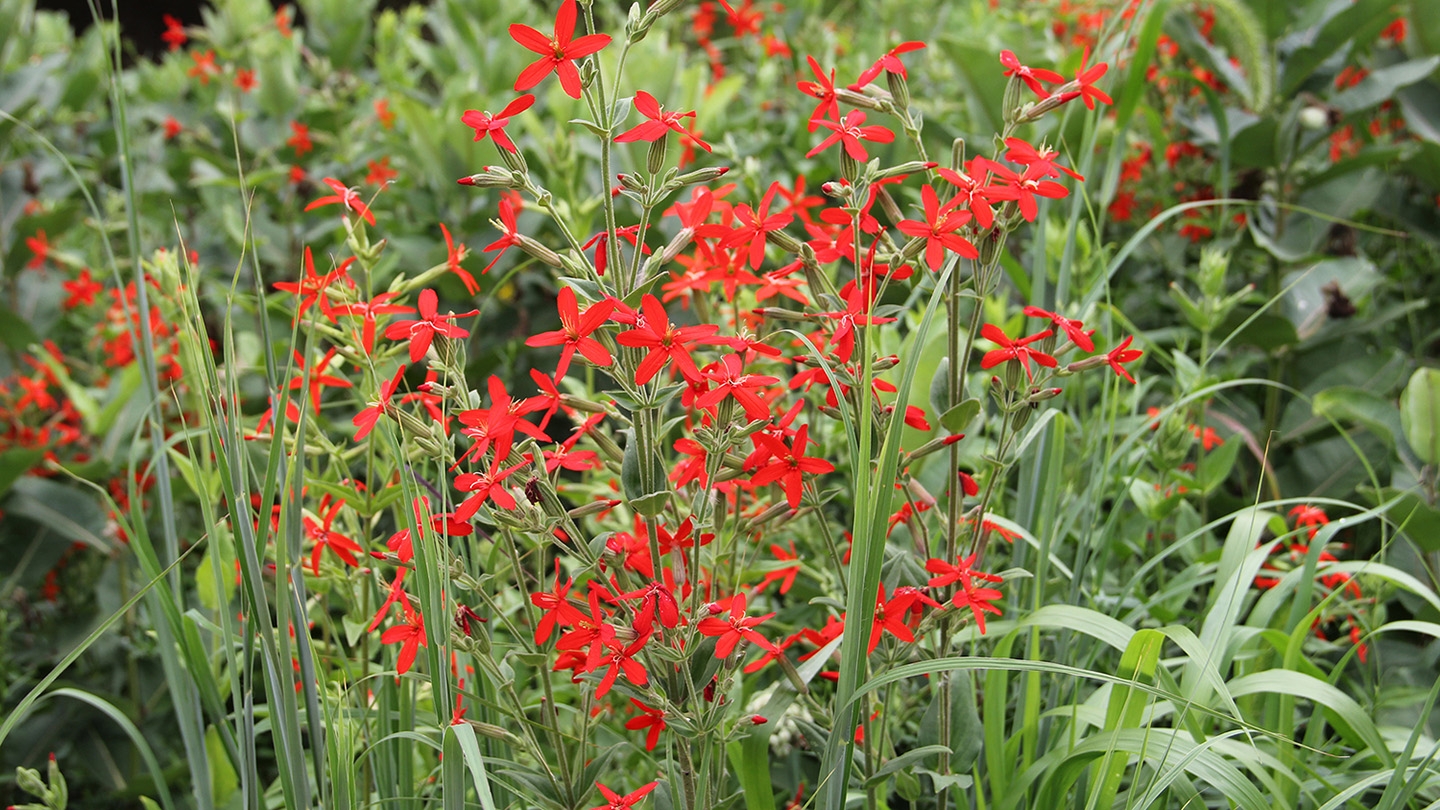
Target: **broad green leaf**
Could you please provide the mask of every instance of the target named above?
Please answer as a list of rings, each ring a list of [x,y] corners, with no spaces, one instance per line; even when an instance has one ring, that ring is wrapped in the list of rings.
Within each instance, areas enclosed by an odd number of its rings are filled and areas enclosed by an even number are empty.
[[[1316,415],[1330,418],[1342,423],[1358,423],[1369,430],[1393,449],[1401,424],[1400,415],[1390,401],[1368,390],[1347,386],[1337,386],[1318,393],[1312,400],[1312,410]]]
[[[1357,85],[1335,96],[1331,101],[1331,106],[1345,114],[1355,113],[1375,106],[1394,97],[1398,90],[1427,78],[1440,64],[1440,56],[1429,56],[1374,70]]]
[[[1159,630],[1148,628],[1135,632],[1121,657],[1117,673],[1119,677],[1137,683],[1153,684],[1165,637]],[[1127,685],[1115,685],[1111,691],[1107,708],[1104,731],[1140,728],[1149,697]],[[1107,750],[1097,766],[1097,779],[1092,797],[1092,806],[1109,808],[1113,803],[1128,764],[1128,755],[1123,754],[1116,758],[1114,750]]]

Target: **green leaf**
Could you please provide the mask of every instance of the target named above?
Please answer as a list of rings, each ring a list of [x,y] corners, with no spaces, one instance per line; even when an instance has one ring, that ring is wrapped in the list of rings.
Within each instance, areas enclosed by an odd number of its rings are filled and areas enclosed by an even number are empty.
[[[1346,115],[1368,109],[1394,97],[1398,90],[1427,78],[1440,63],[1440,56],[1431,56],[1420,59],[1411,60],[1373,71],[1357,85],[1335,96],[1330,105]]]
[[[480,803],[484,810],[495,810],[495,803],[492,795],[484,761],[480,751],[474,728],[467,723],[460,723],[448,727],[445,736],[446,759],[461,759],[453,756],[454,747],[458,747],[463,757],[464,768],[468,771]],[[447,780],[446,807],[450,806],[449,796],[452,786]],[[462,787],[459,792],[460,801],[455,807],[463,807],[464,792]]]
[[[964,429],[974,420],[981,410],[981,400],[971,398],[965,400],[942,414],[940,418],[941,425],[948,431],[953,434],[963,433]]]
[[[1294,52],[1285,60],[1280,87],[1281,98],[1292,98],[1318,68],[1338,51],[1352,41],[1364,42],[1374,38],[1384,26],[1393,21],[1393,16],[1387,13],[1393,5],[1393,0],[1361,0],[1350,5],[1331,4],[1340,10],[1321,24],[1308,43]],[[1262,0],[1266,6],[1280,5]]]
[[[945,745],[930,745],[912,749],[885,762],[865,783],[867,787],[876,786],[886,781],[890,775],[915,765],[924,760],[945,753],[949,750]]]
[[[1136,684],[1154,684],[1160,655],[1166,636],[1156,629],[1147,628],[1136,631],[1122,655],[1117,675]],[[1126,685],[1115,685],[1110,692],[1104,731],[1141,728],[1144,711],[1149,702],[1149,695]],[[1108,749],[1097,766],[1098,779],[1092,796],[1091,807],[1112,807],[1128,763],[1128,756],[1123,754],[1117,757],[1114,751]]]
[[[1203,493],[1208,494],[1224,483],[1233,468],[1243,443],[1237,436],[1212,450],[1204,453],[1197,466],[1195,479]]]
[[[1405,437],[1419,459],[1427,464],[1440,463],[1440,370],[1420,367],[1411,377],[1400,397],[1400,420]]]
[[[1403,491],[1394,487],[1384,487],[1377,490],[1367,487],[1360,487],[1359,491],[1372,503],[1379,504],[1394,499],[1398,499],[1388,511],[1388,518],[1418,546],[1428,552],[1440,551],[1440,510],[1427,503],[1415,493]]]
[[[212,725],[205,730],[205,748],[210,767],[212,800],[217,807],[223,806],[229,802],[231,796],[237,792],[239,787],[239,779],[225,751],[216,727]]]
[[[33,468],[45,457],[45,449],[26,449],[14,448],[0,452],[0,495],[5,494],[19,478]]]
[[[17,352],[26,351],[28,347],[39,342],[39,337],[26,320],[13,312],[7,307],[0,307],[0,343]]]
[[[1320,392],[1312,399],[1312,410],[1315,415],[1330,418],[1337,421],[1358,423],[1365,427],[1393,449],[1401,426],[1401,415],[1390,401],[1368,390],[1349,386],[1336,386]]]

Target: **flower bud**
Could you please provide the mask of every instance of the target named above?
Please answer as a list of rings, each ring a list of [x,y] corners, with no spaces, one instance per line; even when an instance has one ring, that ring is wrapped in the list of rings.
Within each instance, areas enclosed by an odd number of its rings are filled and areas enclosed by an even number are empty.
[[[723,176],[729,171],[729,167],[714,167],[689,172],[678,176],[674,182],[682,186],[708,183],[718,179]]]
[[[523,175],[528,173],[528,167],[522,153],[518,149],[512,150],[502,148],[499,151],[506,164],[512,171]]]
[[[767,718],[758,714],[750,716],[750,721],[752,725],[762,725],[768,722]]]
[[[42,780],[38,771],[32,768],[16,767],[16,783],[19,788],[30,794],[40,798],[48,803],[51,793]]]
[[[603,499],[594,501],[568,511],[568,516],[574,519],[579,519],[593,515],[599,514],[612,509],[616,506],[620,505],[623,501],[615,499]]]
[[[525,253],[552,267],[559,268],[565,267],[561,257],[548,247],[534,239],[523,234],[517,234],[515,238],[517,243]]]
[[[1062,388],[1033,388],[1026,401],[1033,404],[1053,398],[1057,396],[1062,392]]]
[[[877,197],[882,209],[892,222],[899,222],[906,219],[898,205],[885,187],[881,186]]]
[[[894,100],[895,107],[899,110],[907,110],[910,104],[910,97],[905,75],[895,72],[886,71],[887,86]]]
[[[951,162],[950,166],[953,171],[959,172],[963,171],[966,151],[964,138],[957,138],[952,142],[951,157]]]
[[[797,254],[801,251],[802,243],[793,236],[783,230],[774,230],[766,233],[766,240],[775,245],[788,254]]]
[[[899,176],[907,175],[935,168],[938,164],[932,161],[908,161],[900,164],[876,171],[871,177],[872,182]]]
[[[660,174],[664,169],[666,161],[668,145],[670,139],[668,133],[651,142],[647,154],[647,169],[651,177]]]

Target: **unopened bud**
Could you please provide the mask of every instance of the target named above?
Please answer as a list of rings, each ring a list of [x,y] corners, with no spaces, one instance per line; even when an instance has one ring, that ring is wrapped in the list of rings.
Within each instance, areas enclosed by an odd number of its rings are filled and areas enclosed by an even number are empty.
[[[1071,372],[1076,373],[1107,365],[1108,359],[1106,355],[1095,355],[1069,363],[1065,368]]]
[[[753,725],[761,725],[767,723],[768,719],[761,715],[757,714],[751,716],[750,721]]]
[[[788,254],[797,254],[801,251],[802,243],[793,236],[783,230],[777,230],[766,233],[766,240],[775,245]]]
[[[613,499],[603,499],[588,503],[579,507],[572,509],[567,512],[568,516],[574,519],[578,519],[594,515],[601,514],[612,509],[622,503],[622,501]]]
[[[508,743],[517,747],[521,746],[521,740],[508,730],[492,724],[466,720],[478,734]]]
[[[904,75],[897,72],[886,71],[887,86],[894,101],[894,106],[899,110],[905,110],[909,107],[910,101],[906,80]]]
[[[674,182],[682,186],[708,183],[718,179],[723,176],[729,171],[729,167],[713,167],[692,171],[678,176]]]
[[[891,221],[897,223],[906,219],[898,205],[885,187],[881,186],[877,197],[881,207]]]
[[[939,164],[929,161],[909,161],[883,169],[874,173],[871,177],[872,182],[899,176],[907,175],[935,168]]]
[[[506,164],[512,171],[523,175],[528,173],[528,166],[523,155],[518,148],[513,150],[501,148],[500,153]]]
[[[872,365],[872,369],[877,372],[887,370],[896,366],[899,364],[899,356],[893,354],[877,358]]]
[[[621,173],[616,176],[621,188],[640,194],[648,193],[649,187],[645,182],[633,174],[625,173]]]
[[[853,189],[849,184],[836,181],[831,181],[822,184],[821,189],[822,193],[833,198],[844,200],[848,200],[852,198],[853,194]]]
[[[552,267],[561,268],[564,264],[560,256],[548,247],[534,239],[523,234],[517,234],[515,238],[517,243],[525,253]]]
[[[957,138],[952,142],[951,157],[951,170],[958,172],[963,171],[966,152],[964,138]]]
[[[1033,388],[1026,400],[1031,403],[1036,403],[1054,398],[1062,392],[1061,388],[1056,387],[1054,388]]]
[[[864,92],[857,92],[846,87],[836,88],[836,97],[842,104],[853,107],[879,111],[890,105],[891,100],[887,95],[875,88],[875,93],[881,93],[883,97],[872,96]]]

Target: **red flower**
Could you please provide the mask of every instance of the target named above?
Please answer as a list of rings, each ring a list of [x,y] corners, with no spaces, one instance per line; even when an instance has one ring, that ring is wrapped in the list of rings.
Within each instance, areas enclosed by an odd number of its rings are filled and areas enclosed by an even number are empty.
[[[613,312],[614,304],[613,300],[604,300],[588,307],[583,314],[579,312],[576,296],[572,288],[564,286],[557,296],[557,307],[561,322],[561,329],[532,336],[526,340],[526,346],[537,347],[562,345],[561,355],[553,378],[557,381],[564,377],[573,354],[578,351],[595,366],[609,366],[614,359],[601,343],[589,336],[603,325]]]
[[[826,317],[838,320],[839,324],[830,339],[830,345],[836,350],[836,358],[843,363],[848,363],[853,353],[855,338],[855,327],[888,323],[896,319],[869,315],[870,310],[860,286],[852,281],[842,287],[841,294],[847,307],[844,311],[819,313],[818,317]]]
[[[509,124],[510,118],[530,108],[534,102],[534,95],[525,94],[507,104],[499,113],[493,116],[488,111],[468,110],[462,115],[462,123],[475,129],[474,141],[479,141],[490,135],[497,146],[513,153],[518,151],[503,129]]]
[[[519,243],[519,237],[516,221],[516,210],[510,199],[502,197],[498,206],[498,211],[504,233],[499,239],[482,248],[482,252],[500,251],[494,259],[482,270],[482,274],[486,273],[495,266],[508,248]]]
[[[594,248],[596,275],[603,276],[608,268],[608,250],[609,230],[601,230],[581,245],[583,251]],[[641,242],[638,235],[640,227],[638,223],[628,226],[616,227],[616,235],[633,246],[640,248],[642,255],[651,255],[652,251],[649,246]]]
[[[882,56],[871,66],[861,73],[857,80],[849,89],[859,91],[873,80],[883,71],[897,74],[903,77],[907,76],[905,67],[899,58],[901,54],[925,48],[925,43],[917,41],[908,41],[898,45]]]
[[[902,641],[914,643],[915,639],[912,631],[908,623],[913,611],[923,610],[917,602],[923,603],[938,608],[940,604],[913,587],[897,587],[894,596],[887,601],[885,587],[882,582],[879,588],[869,641],[867,655],[872,654],[878,645],[883,633],[887,631]]]
[[[1062,172],[1079,181],[1083,181],[1084,177],[1071,169],[1055,164],[1053,160],[1059,156],[1059,152],[1051,150],[1041,151],[1023,139],[1011,137],[1005,139],[1005,144],[1008,148],[1004,156],[1009,161],[1032,168],[1039,167],[1038,176],[1058,178]]]
[[[237,68],[234,81],[235,87],[239,89],[242,93],[248,93],[256,87],[257,83],[255,76],[255,71],[251,69]]]
[[[701,381],[702,377],[691,356],[691,344],[710,342],[705,339],[718,332],[718,326],[707,324],[680,327],[672,325],[660,301],[647,293],[642,299],[641,316],[636,323],[636,329],[616,334],[616,341],[620,345],[651,350],[636,369],[635,383],[640,386],[650,381],[668,362],[673,361],[685,379],[693,383]]]
[[[1094,87],[1094,83],[1104,76],[1108,69],[1108,64],[1103,62],[1097,64],[1087,70],[1086,65],[1089,53],[1088,46],[1083,53],[1080,67],[1074,80],[1081,85],[1078,95],[1082,98],[1087,108],[1093,110],[1096,101],[1106,104],[1113,104],[1113,100],[1104,92]],[[1067,94],[1067,101],[1075,96]]]
[[[552,591],[542,591],[531,594],[531,602],[543,611],[535,630],[534,639],[537,646],[546,643],[556,627],[572,626],[586,619],[585,614],[569,602],[568,593],[574,581],[567,578],[562,585],[560,578],[560,563],[558,558],[555,562],[555,584]]]
[[[747,253],[749,264],[752,269],[758,269],[763,260],[767,233],[781,230],[793,220],[793,214],[786,212],[769,215],[768,208],[780,188],[779,183],[772,183],[763,196],[757,209],[752,210],[746,203],[735,206],[734,215],[741,223],[720,241],[719,247],[727,249],[739,247],[748,243]]]
[[[473,275],[463,268],[460,263],[467,251],[464,244],[456,246],[448,229],[445,224],[440,223],[440,227],[447,246],[447,268],[457,275],[465,286],[469,295],[474,296],[479,292],[479,286]]]
[[[596,668],[607,668],[596,688],[594,696],[597,701],[606,695],[619,674],[623,672],[629,682],[638,686],[645,686],[648,682],[648,673],[640,662],[634,660],[633,656],[640,651],[649,639],[649,635],[643,633],[628,646],[623,646],[612,637],[607,639],[604,644],[605,650]]]
[[[1027,306],[1024,310],[1025,316],[1049,319],[1053,325],[1061,329],[1071,341],[1082,350],[1088,353],[1094,351],[1094,344],[1090,335],[1083,330],[1083,323],[1034,306]]]
[[[1004,362],[1019,361],[1025,369],[1028,378],[1032,378],[1030,363],[1031,358],[1040,365],[1050,368],[1056,367],[1057,361],[1050,355],[1037,350],[1028,348],[1028,344],[1051,336],[1053,332],[1048,330],[1013,341],[1001,330],[992,324],[987,323],[982,327],[981,334],[986,339],[998,344],[1000,348],[987,352],[982,359],[981,369],[989,369]]]
[[[378,121],[384,129],[389,129],[393,128],[395,117],[395,112],[389,109],[389,103],[388,99],[381,98],[374,102],[374,110]]]
[[[500,459],[497,458],[490,472],[484,474],[466,473],[456,476],[454,484],[458,491],[473,493],[456,508],[453,514],[455,519],[461,521],[469,521],[483,504],[488,500],[493,502],[497,507],[512,511],[517,505],[514,499],[502,485],[503,480],[525,465],[525,462],[503,470],[500,469]]]
[[[383,644],[401,643],[401,649],[397,661],[397,674],[403,674],[410,669],[418,652],[418,647],[427,646],[423,616],[410,607],[407,600],[402,603],[405,614],[405,623],[388,628],[380,637]]]
[[[185,31],[183,23],[178,19],[168,14],[162,14],[162,20],[165,26],[165,30],[161,35],[162,41],[166,42],[170,51],[175,51],[182,47],[188,40],[188,36]]]
[[[469,337],[469,332],[461,327],[445,322],[451,319],[478,315],[478,309],[466,313],[439,315],[437,309],[437,295],[432,289],[421,290],[418,300],[419,320],[400,321],[390,324],[383,335],[389,340],[409,340],[409,355],[412,363],[419,362],[431,345],[436,333],[454,339]]]
[[[637,802],[656,787],[658,783],[653,781],[633,792],[622,797],[602,784],[596,781],[596,786],[608,802],[590,810],[630,810],[633,806]],[[568,3],[574,0],[567,0]]]
[[[366,408],[361,410],[352,420],[357,429],[355,436],[356,441],[363,440],[373,428],[375,424],[383,414],[392,412],[391,399],[398,389],[401,380],[406,370],[406,366],[401,365],[397,370],[393,378],[381,383],[376,399]],[[296,415],[288,418],[294,420],[298,419],[298,410]],[[287,397],[287,407],[289,402]]]
[[[1007,167],[978,156],[975,160],[976,167],[999,176],[1004,185],[989,187],[986,191],[986,198],[992,201],[1011,200],[1016,201],[1025,220],[1032,223],[1038,215],[1036,196],[1057,199],[1065,197],[1069,192],[1064,186],[1051,180],[1043,179],[1047,170],[1046,165],[1037,164],[1028,167],[1023,174],[1018,174]]]
[[[615,137],[615,142],[630,142],[638,140],[652,142],[664,136],[668,130],[684,135],[688,132],[680,123],[680,119],[688,117],[694,119],[696,114],[693,110],[682,113],[666,112],[652,95],[641,90],[636,92],[633,103],[636,110],[651,120],[643,123]],[[694,144],[710,152],[712,147],[690,132]]]
[[[387,302],[401,294],[397,290],[378,294],[368,302],[360,302],[332,307],[326,310],[327,315],[333,320],[336,315],[355,316],[363,318],[361,338],[363,346],[367,355],[373,353],[377,315],[415,312],[413,308],[397,304],[391,304]],[[326,305],[322,302],[322,307]]]
[[[33,253],[32,258],[27,262],[26,267],[33,269],[42,267],[49,256],[50,246],[46,232],[40,228],[33,237],[26,237],[25,241],[28,249]]]
[[[97,294],[104,289],[103,285],[92,278],[89,268],[83,268],[80,275],[77,279],[62,282],[62,287],[68,295],[62,305],[64,309],[69,310],[81,306],[88,306],[93,304]]]
[[[798,559],[792,540],[788,552],[776,544],[770,544],[770,550],[778,562],[793,562],[793,564],[767,572],[763,579],[752,590],[753,594],[763,592],[771,582],[779,582],[779,594],[786,594],[793,585],[795,579],[801,569],[801,564]]]
[[[285,143],[293,148],[296,157],[302,156],[313,149],[313,143],[310,137],[308,125],[293,121],[290,124],[292,135]]]
[[[1308,538],[1313,539],[1318,532],[1320,527],[1329,523],[1328,515],[1320,508],[1302,504],[1296,506],[1289,511],[1289,515],[1296,518],[1295,525],[1297,530],[1306,527],[1310,528]]]
[[[352,384],[348,380],[325,373],[339,349],[332,347],[319,362],[312,366],[309,371],[308,388],[310,397],[315,410],[319,410],[323,387],[351,388]],[[297,366],[295,374],[290,380],[285,390],[299,390],[306,385],[306,375],[304,358],[297,350],[294,355]]]
[[[216,52],[212,49],[204,52],[192,52],[191,56],[195,64],[188,70],[187,75],[191,77],[198,77],[202,85],[208,85],[211,77],[220,74],[220,68],[215,64]]]
[[[1128,363],[1140,358],[1143,354],[1142,350],[1127,349],[1133,340],[1133,336],[1128,336],[1123,342],[1106,354],[1106,361],[1117,374],[1133,384],[1136,382],[1122,365]]]
[[[1003,75],[1008,77],[1016,76],[1023,82],[1040,98],[1046,98],[1049,94],[1039,82],[1043,81],[1054,83],[1063,82],[1064,78],[1061,74],[1048,70],[1028,67],[1021,64],[1015,54],[1009,50],[1003,50],[999,58],[1001,63],[1006,69]]]
[[[774,645],[753,628],[774,616],[773,612],[760,617],[750,617],[745,614],[746,596],[742,591],[725,602],[713,603],[709,606],[710,614],[716,614],[699,622],[697,629],[704,636],[717,637],[715,652],[717,658],[726,658],[743,638],[767,650],[773,649]],[[723,618],[717,615],[727,613]]]
[[[658,743],[659,735],[666,727],[664,710],[652,708],[631,697],[630,701],[642,714],[626,722],[625,727],[631,730],[648,729],[646,736],[646,750],[653,750]]]
[[[828,76],[823,73],[820,66],[813,56],[807,56],[807,61],[816,78],[814,82],[800,81],[796,86],[801,92],[816,98],[820,101],[809,118],[808,129],[812,133],[818,128],[820,119],[840,121],[840,116],[835,84],[835,70],[831,69]]]
[[[971,221],[972,215],[969,211],[957,209],[958,197],[942,207],[933,188],[927,184],[922,189],[922,198],[925,214],[925,220],[903,220],[895,226],[902,232],[914,238],[924,238],[926,242],[925,255],[927,264],[932,271],[937,271],[944,260],[944,251],[949,250],[969,259],[978,259],[979,253],[975,246],[956,232]]]
[[[163,126],[164,139],[168,141],[172,140],[176,137],[183,131],[183,127],[178,120],[171,116],[167,116]]]
[[[714,383],[715,387],[696,399],[695,406],[706,409],[716,405],[729,395],[743,407],[748,419],[764,421],[770,417],[770,408],[753,389],[766,387],[779,382],[778,378],[763,375],[743,374],[743,360],[736,354],[728,354],[719,362],[706,367],[704,377]]]
[[[536,85],[553,71],[557,73],[563,90],[571,97],[577,99],[581,96],[581,82],[579,72],[573,60],[596,53],[610,43],[611,37],[605,34],[591,34],[572,40],[577,16],[575,0],[564,0],[556,16],[553,37],[548,38],[532,27],[517,23],[509,26],[509,33],[518,44],[543,56],[522,70],[514,85],[516,91],[528,90]]]
[[[361,216],[371,226],[375,226],[375,219],[366,203],[360,199],[358,191],[347,187],[337,179],[332,177],[327,177],[322,180],[336,193],[318,198],[307,205],[303,211],[307,212],[326,205],[338,204],[353,211]]]
[[[860,141],[865,140],[880,143],[891,143],[895,135],[888,129],[879,125],[863,126],[867,114],[860,110],[850,110],[840,123],[812,119],[812,122],[831,130],[832,134],[805,154],[807,158],[813,157],[839,141],[848,155],[859,163],[868,160],[868,153]]]
[[[791,447],[787,448],[782,440],[769,434],[757,434],[754,438],[769,454],[770,460],[751,476],[751,483],[756,486],[762,486],[779,481],[785,490],[787,502],[792,509],[799,507],[803,490],[803,477],[805,473],[818,474],[831,472],[835,469],[833,464],[821,458],[804,456],[805,446],[808,440],[808,425],[800,427],[796,433]]]
[[[367,184],[374,185],[382,188],[398,176],[398,172],[390,166],[389,157],[382,157],[379,161],[371,160],[367,162],[367,174],[365,180]]]
[[[351,567],[358,566],[357,553],[363,553],[362,548],[352,540],[332,529],[333,521],[344,504],[343,499],[334,503],[324,515],[322,521],[318,522],[306,515],[302,520],[305,534],[315,542],[311,558],[311,569],[315,576],[319,576],[319,564],[322,552],[327,547],[338,557]],[[322,500],[320,510],[325,510],[326,502]]]
[[[473,409],[459,413],[461,423],[467,425],[461,434],[474,438],[475,442],[469,450],[457,460],[457,464],[470,456],[479,459],[493,443],[497,462],[505,459],[509,454],[517,430],[540,441],[549,441],[549,437],[534,425],[522,419],[524,415],[544,408],[547,397],[537,397],[520,400],[512,399],[501,380],[492,374],[486,382],[492,405],[487,409]]]
[[[345,277],[349,266],[354,261],[354,257],[348,258],[333,271],[322,276],[316,272],[310,247],[306,246],[304,253],[305,275],[295,282],[275,282],[274,287],[279,290],[295,293],[300,298],[295,317],[296,323],[306,310],[325,294],[325,289],[332,283]]]

